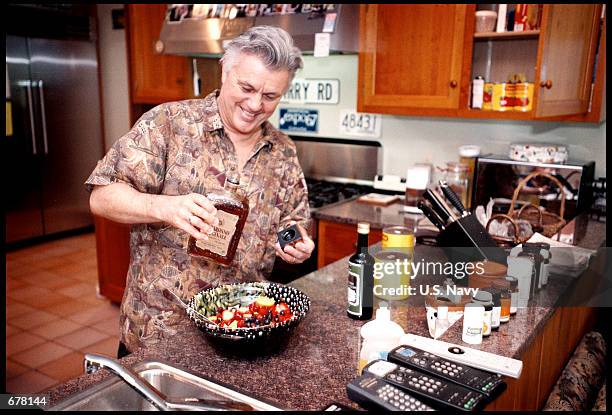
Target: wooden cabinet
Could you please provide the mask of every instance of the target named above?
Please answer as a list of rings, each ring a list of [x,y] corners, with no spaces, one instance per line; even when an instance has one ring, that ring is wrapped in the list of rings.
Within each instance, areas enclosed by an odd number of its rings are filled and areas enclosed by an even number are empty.
[[[186,99],[192,97],[190,78],[190,68],[188,58],[180,56],[160,55],[155,50],[155,46],[160,34],[166,11],[166,4],[130,4],[126,6],[127,12],[127,30],[129,54],[129,67],[131,91],[131,102],[137,104],[157,104],[165,102]]]
[[[591,87],[592,70],[597,46],[600,9],[597,4],[555,4],[545,8],[544,22],[540,38],[538,62],[537,67],[539,71],[536,80],[537,89],[536,98],[537,106],[536,116],[540,117],[586,113],[588,109]]]
[[[130,225],[117,223],[101,217],[94,216],[96,238],[99,286],[100,294],[107,298],[111,301],[117,303],[121,302],[126,284],[126,279],[130,258],[129,239]]]
[[[467,4],[443,5],[366,5],[364,10],[360,42],[361,46],[359,80],[360,90],[358,107],[373,112],[394,111],[394,107],[420,111],[433,108],[444,109],[458,109],[462,67],[464,54],[464,36]]]
[[[317,269],[322,267],[354,253],[356,251],[357,235],[357,229],[356,225],[350,224],[345,224],[323,220],[319,220],[318,224],[317,257]],[[371,229],[369,239],[370,245],[380,242],[382,238],[382,229]]]
[[[587,333],[594,324],[597,309],[584,307],[561,307],[556,309],[551,318],[547,321],[542,330],[530,343],[520,357],[523,363],[522,375],[517,379],[506,377],[507,389],[497,398],[487,406],[485,410],[522,411],[536,411],[541,410],[571,355],[583,336]]]
[[[358,102],[358,111],[389,114],[530,120],[536,119],[598,122],[602,120],[602,98],[605,88],[605,18],[601,18],[602,4],[543,4],[540,29],[527,32],[475,34],[475,12],[481,5],[456,4],[390,5],[362,5],[360,19],[360,40]],[[532,107],[530,111],[488,111],[470,108],[471,80],[478,75],[491,82],[506,82],[508,76],[516,73],[525,74],[527,82],[534,84]]]

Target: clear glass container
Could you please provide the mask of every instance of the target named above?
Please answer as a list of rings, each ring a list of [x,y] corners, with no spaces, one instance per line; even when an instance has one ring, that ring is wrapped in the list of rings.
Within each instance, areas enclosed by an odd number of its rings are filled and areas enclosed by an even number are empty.
[[[449,186],[459,197],[462,203],[465,207],[469,206],[468,188],[469,186],[469,166],[463,163],[451,162],[447,162],[446,170],[444,168],[444,180],[446,180]]]

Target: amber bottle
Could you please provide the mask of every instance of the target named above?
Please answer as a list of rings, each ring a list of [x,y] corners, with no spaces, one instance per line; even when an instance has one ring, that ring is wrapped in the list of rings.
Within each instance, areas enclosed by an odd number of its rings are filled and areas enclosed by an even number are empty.
[[[200,257],[227,266],[233,261],[237,248],[249,211],[248,199],[241,193],[239,185],[239,179],[235,177],[228,177],[226,181],[223,189],[216,190],[205,193],[205,196],[213,203],[217,210],[218,225],[214,227],[214,231],[208,235],[208,240],[197,240],[193,237],[189,237],[188,248],[188,253],[193,256]]]

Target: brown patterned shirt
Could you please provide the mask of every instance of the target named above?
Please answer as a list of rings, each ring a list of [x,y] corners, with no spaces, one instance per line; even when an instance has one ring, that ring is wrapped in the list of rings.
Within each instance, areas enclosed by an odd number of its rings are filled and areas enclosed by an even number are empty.
[[[309,229],[310,217],[305,180],[297,158],[295,144],[266,121],[263,125],[263,136],[256,144],[240,176],[240,185],[246,187],[250,210],[234,260],[230,267],[224,267],[187,254],[188,233],[167,224],[132,224],[130,238],[131,257],[120,317],[122,342],[132,351],[139,347],[157,343],[161,339],[175,334],[178,321],[187,318],[185,312],[163,297],[161,291],[166,287],[186,300],[206,286],[235,282],[263,280],[270,275],[275,259],[276,233],[294,220]],[[230,170],[238,171],[237,157],[232,141],[225,135],[218,111],[216,90],[203,99],[187,100],[159,105],[143,115],[131,130],[116,142],[97,166],[86,182],[89,191],[96,185],[106,185],[116,182],[126,183],[141,192],[153,194],[182,195],[220,187],[225,183],[225,173]]]

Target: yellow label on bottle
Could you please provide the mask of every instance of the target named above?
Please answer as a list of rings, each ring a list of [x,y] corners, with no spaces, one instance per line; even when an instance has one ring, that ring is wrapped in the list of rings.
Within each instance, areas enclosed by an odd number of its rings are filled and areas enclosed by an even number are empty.
[[[483,93],[483,103],[482,110],[492,110],[493,108],[492,101],[494,84],[492,83],[485,83]]]
[[[406,235],[383,234],[381,243],[383,250],[388,248],[392,249],[413,248],[415,245],[415,236],[410,234]]]
[[[12,104],[9,100],[6,103],[6,137],[11,136],[13,135],[12,116]]]
[[[195,245],[201,249],[206,249],[220,256],[226,256],[229,248],[229,246],[236,229],[236,225],[240,217],[218,209],[217,216],[219,222],[218,226],[214,226],[214,231],[208,235],[208,240],[198,240]]]

